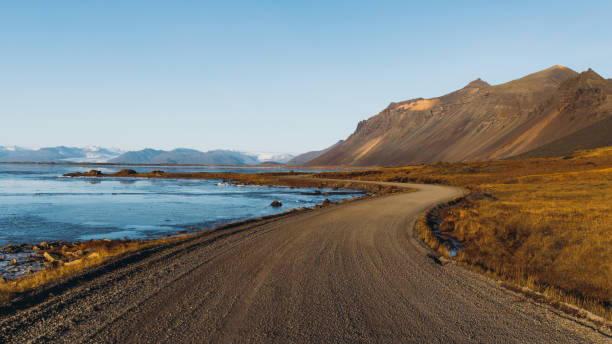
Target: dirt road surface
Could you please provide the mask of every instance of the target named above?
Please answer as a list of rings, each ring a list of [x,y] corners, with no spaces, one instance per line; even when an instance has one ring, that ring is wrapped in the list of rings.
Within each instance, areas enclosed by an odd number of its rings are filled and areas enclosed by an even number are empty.
[[[612,339],[558,312],[503,289],[496,282],[452,264],[441,265],[427,256],[428,250],[412,235],[415,218],[433,204],[449,200],[461,194],[458,188],[428,185],[406,185],[419,191],[364,200],[205,233],[189,240],[161,248],[148,249],[114,261],[17,304],[0,317],[0,342],[109,343],[183,343],[294,343],[612,343]]]

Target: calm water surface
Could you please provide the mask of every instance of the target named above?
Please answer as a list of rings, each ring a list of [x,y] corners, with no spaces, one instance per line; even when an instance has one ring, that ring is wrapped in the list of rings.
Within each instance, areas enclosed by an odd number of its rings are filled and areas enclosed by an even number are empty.
[[[77,171],[87,171],[94,168],[109,174],[128,167],[142,173],[158,169],[176,172],[205,171],[226,171],[247,173],[279,170],[256,168],[111,166],[107,167],[41,165],[0,164],[0,245],[59,240],[74,241],[98,238],[153,238],[185,230],[193,231],[241,219],[277,213],[293,208],[310,207],[320,203],[327,197],[332,201],[354,197],[354,195],[303,195],[302,192],[312,192],[316,189],[299,188],[251,186],[236,186],[221,183],[217,180],[202,180],[99,178],[61,178],[61,174]],[[275,209],[269,205],[273,200],[280,200],[284,205]]]

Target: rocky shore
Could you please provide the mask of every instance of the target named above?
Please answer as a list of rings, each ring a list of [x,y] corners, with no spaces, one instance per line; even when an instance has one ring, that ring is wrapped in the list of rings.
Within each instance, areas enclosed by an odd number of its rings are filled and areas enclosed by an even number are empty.
[[[84,243],[78,242],[55,241],[47,242],[42,241],[38,244],[20,244],[18,245],[8,244],[0,248],[0,278],[4,280],[11,280],[29,275],[44,269],[80,263],[82,258],[93,258],[97,253],[94,246],[100,246],[93,243],[85,244],[90,248],[83,248]],[[110,243],[112,240],[106,239],[100,241]]]
[[[50,270],[65,267],[75,267],[86,260],[99,259],[107,255],[109,251],[121,251],[117,246],[131,246],[136,247],[151,244],[187,234],[185,231],[179,231],[162,238],[143,240],[126,240],[112,239],[90,240],[81,242],[53,241],[44,241],[37,244],[30,243],[20,244],[8,244],[0,248],[0,282],[7,282],[30,276],[42,270]],[[317,209],[368,197],[373,195],[361,192],[352,192],[356,197],[334,203],[327,198],[313,208]],[[265,216],[253,220],[285,215],[283,214],[307,211],[312,209],[304,207],[299,209],[291,209],[282,213]],[[333,193],[317,191],[310,193],[304,193],[315,195],[328,195]],[[337,191],[342,194],[351,194],[343,191]],[[95,173],[88,172],[88,176]],[[199,230],[205,230],[208,228],[202,228]],[[273,201],[272,206],[276,206]]]

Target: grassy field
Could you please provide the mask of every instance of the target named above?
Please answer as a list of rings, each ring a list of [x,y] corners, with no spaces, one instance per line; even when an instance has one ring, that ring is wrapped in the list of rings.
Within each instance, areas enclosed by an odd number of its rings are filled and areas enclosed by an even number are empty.
[[[463,163],[446,163],[398,168],[389,168],[364,172],[340,173],[326,173],[327,177],[408,182],[438,183],[461,186],[471,191],[471,195],[456,204],[439,210],[441,233],[456,238],[463,247],[455,259],[464,265],[531,288],[561,301],[579,305],[612,320],[612,147],[578,152],[568,156],[556,158]],[[439,240],[428,231],[421,231],[422,238],[435,248],[444,251]]]

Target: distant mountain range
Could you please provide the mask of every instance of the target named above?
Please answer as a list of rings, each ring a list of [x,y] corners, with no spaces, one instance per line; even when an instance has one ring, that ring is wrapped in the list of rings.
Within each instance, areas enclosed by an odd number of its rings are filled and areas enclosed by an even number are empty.
[[[57,147],[48,147],[35,150],[13,146],[7,147],[0,146],[0,162],[85,162],[151,164],[200,164],[223,165],[252,165],[271,162],[284,163],[293,158],[293,155],[284,153],[249,153],[226,150],[214,150],[203,152],[192,149],[179,148],[169,151],[150,149],[145,149],[138,151],[130,151],[126,152],[116,149],[110,149],[92,146],[82,148],[61,146]]]
[[[107,162],[114,163],[165,164],[200,164],[223,165],[252,165],[261,163],[257,157],[240,152],[224,150],[214,150],[206,152],[190,149],[179,148],[169,151],[146,149],[138,151],[127,152],[116,158],[110,160]]]
[[[60,146],[56,147],[48,147],[35,150],[13,146],[9,147],[4,147],[0,146],[0,161],[5,162],[104,162],[117,157],[122,153],[120,150],[103,148],[99,147],[91,146],[81,148]]]
[[[380,113],[358,124],[354,133],[341,143],[306,163],[311,166],[350,165],[359,166],[391,166],[448,161],[501,159],[525,154],[530,157],[545,156],[552,154],[562,155],[577,149],[608,145],[612,139],[612,133],[609,129],[612,115],[612,81],[603,78],[592,70],[579,73],[562,66],[555,66],[503,84],[493,86],[479,79],[471,82],[463,88],[443,96],[429,99],[418,98],[397,103],[392,103]]]

